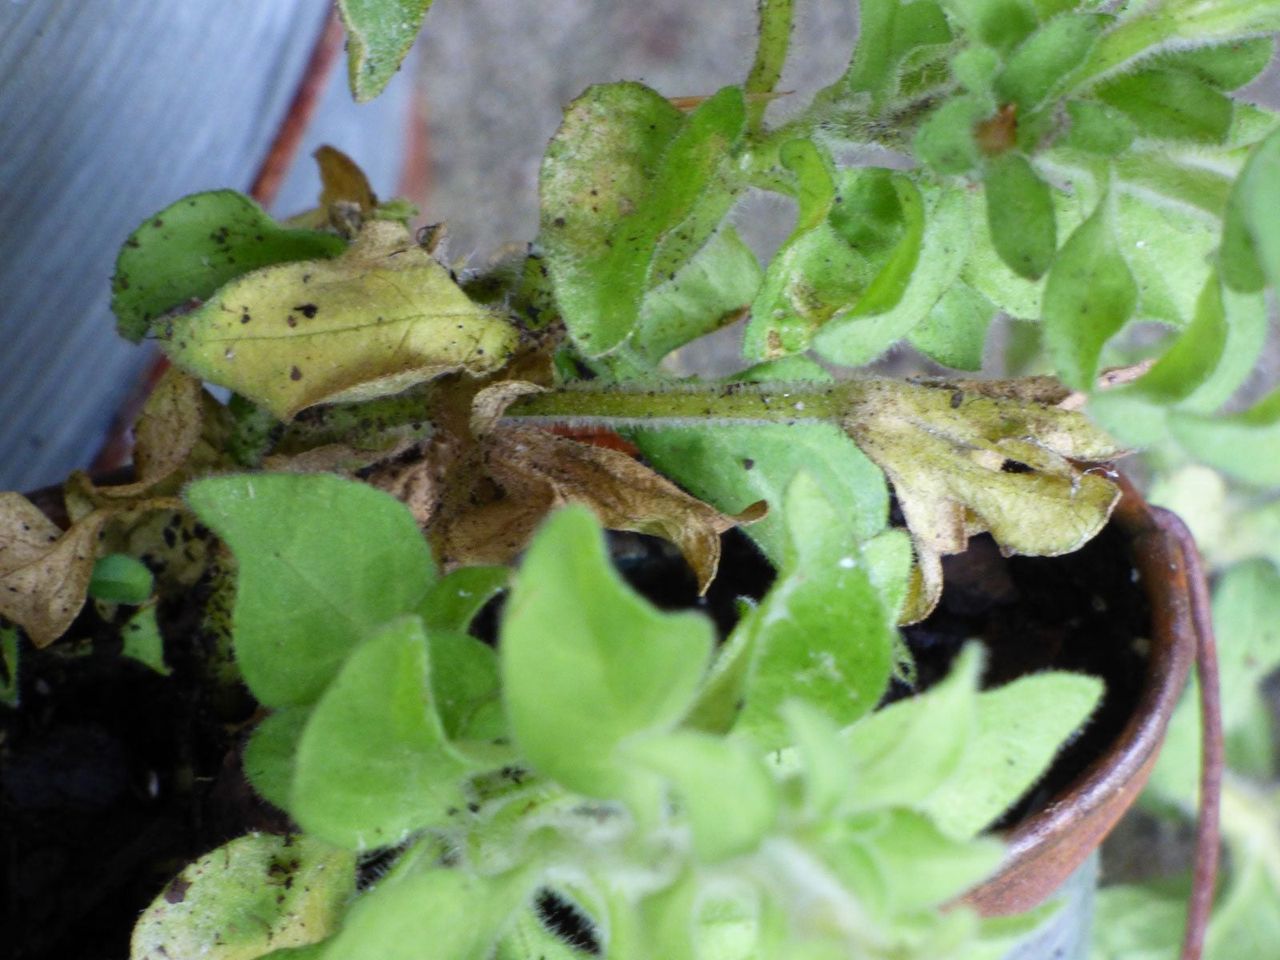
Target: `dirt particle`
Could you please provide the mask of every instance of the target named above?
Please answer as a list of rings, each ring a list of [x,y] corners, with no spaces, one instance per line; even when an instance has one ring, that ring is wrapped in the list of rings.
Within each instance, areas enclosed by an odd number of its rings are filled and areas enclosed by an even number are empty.
[[[318,312],[318,306],[313,303],[305,303],[292,308],[301,313],[308,319],[314,318]]]
[[[290,378],[293,381],[298,381],[302,379],[302,371],[295,365],[291,367]]]
[[[177,904],[185,901],[185,896],[191,885],[189,881],[185,880],[181,877],[175,877],[166,888],[163,896],[165,901],[171,904]]]

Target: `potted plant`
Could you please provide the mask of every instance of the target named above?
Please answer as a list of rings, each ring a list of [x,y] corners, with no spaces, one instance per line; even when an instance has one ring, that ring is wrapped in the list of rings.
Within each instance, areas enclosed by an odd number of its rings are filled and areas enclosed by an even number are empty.
[[[956,900],[968,893],[989,912],[1005,847],[984,830],[1027,791],[1098,706],[1101,681],[1066,671],[1035,672],[984,691],[981,648],[963,644],[933,687],[876,711],[894,681],[910,686],[918,661],[897,626],[924,620],[943,597],[944,568],[980,534],[1004,555],[1071,555],[1103,531],[1123,496],[1109,463],[1161,425],[1213,458],[1219,429],[1271,421],[1274,404],[1217,417],[1256,356],[1263,287],[1279,273],[1266,201],[1276,193],[1274,116],[1228,96],[1266,65],[1280,12],[1273,3],[1169,2],[1117,12],[1053,2],[866,2],[850,70],[783,125],[765,123],[790,36],[791,3],[764,0],[756,57],[745,85],[675,102],[636,82],[593,86],[570,105],[541,168],[541,234],[529,249],[482,270],[454,272],[437,257],[438,230],[411,234],[404,204],[380,203],[345,156],[323,151],[320,207],[283,225],[229,190],[184,197],[142,224],[121,249],[113,291],[121,334],[158,341],[173,363],[138,419],[133,476],[114,486],[77,473],[65,485],[65,532],[24,497],[5,495],[0,610],[40,649],[92,622],[103,644],[186,678],[219,721],[241,724],[248,744],[231,754],[223,785],[246,779],[275,812],[242,797],[240,822],[279,828],[236,838],[176,873],[136,926],[134,956],[571,956],[592,949],[617,957],[1001,955],[1046,915],[984,920]],[[725,531],[740,525],[772,567],[772,586],[741,604],[719,645],[705,617],[656,609],[609,565],[598,525],[670,540],[702,594],[715,581]],[[1054,375],[1018,379],[834,377],[818,362],[863,367],[902,341],[955,371],[978,367],[989,322],[999,312],[1034,321]],[[1158,631],[1147,704],[1167,711],[1188,667],[1190,601],[1156,574],[1157,560],[1194,569],[1132,497],[1121,513],[1130,541],[1159,540],[1135,589],[1175,626]],[[345,8],[356,93],[375,91],[408,47],[407,2]],[[777,192],[797,202],[795,229],[764,268],[725,219],[748,188]],[[742,371],[712,383],[667,374],[664,358],[744,315]],[[1134,318],[1174,328],[1144,362],[1106,371],[1116,335]],[[1161,735],[1160,712],[1125,726],[1133,795]],[[893,167],[837,163],[845,150],[873,145],[899,154]],[[1094,842],[1117,814],[1085,803]],[[202,380],[228,388],[229,403],[214,401]]]

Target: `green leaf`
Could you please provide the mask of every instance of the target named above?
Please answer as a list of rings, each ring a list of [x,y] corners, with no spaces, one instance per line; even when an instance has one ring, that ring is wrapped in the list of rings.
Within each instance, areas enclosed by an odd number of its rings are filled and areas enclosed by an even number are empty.
[[[131,960],[152,960],[157,957],[200,957],[212,960],[254,960],[275,949],[305,945],[322,940],[337,928],[343,909],[355,886],[355,856],[308,836],[281,836],[254,833],[238,838],[201,857],[182,871],[143,913],[133,931],[130,954]]]
[[[640,733],[661,733],[673,727],[688,710],[709,660],[712,638],[711,623],[697,614],[662,614],[626,587],[607,561],[598,524],[586,508],[568,507],[551,516],[530,546],[508,602],[501,630],[500,653],[502,687],[513,740],[533,766],[573,791],[608,799],[625,795],[634,774],[617,753],[619,743]]]
[[[972,644],[966,647],[946,678],[926,692],[898,702],[865,717],[841,734],[853,766],[853,779],[845,803],[847,809],[864,810],[882,806],[921,807],[957,773],[976,729],[976,697],[983,659],[980,647]]]
[[[1073,70],[1083,62],[1106,23],[1107,17],[1089,13],[1068,13],[1052,19],[1033,32],[1011,53],[1003,70],[996,82],[996,90],[1002,101],[1015,103],[1021,112],[1027,112],[1045,100],[1054,91],[1067,83]]]
[[[832,424],[757,425],[751,426],[732,425],[635,430],[630,435],[652,465],[696,496],[731,514],[763,499],[769,503],[769,514],[743,529],[775,564],[781,562],[788,536],[784,524],[784,492],[800,468],[810,473],[832,501],[847,504],[858,539],[866,539],[881,530],[888,519],[888,490],[878,469],[839,428]]]
[[[1170,415],[1170,428],[1179,442],[1200,461],[1214,467],[1247,484],[1266,488],[1280,483],[1280,391],[1272,393],[1248,410],[1241,413],[1218,417],[1178,412]]]
[[[717,329],[741,315],[750,305],[761,284],[763,273],[756,257],[731,226],[725,226],[672,278],[653,288],[645,297],[631,345],[646,364],[655,365],[671,351]]]
[[[418,611],[429,631],[439,630],[465,632],[474,618],[490,600],[507,588],[511,573],[507,567],[495,566],[475,566],[456,569],[434,583],[428,591]]]
[[[532,893],[532,878],[526,871],[493,878],[480,877],[459,869],[418,869],[383,882],[357,899],[345,919],[341,930],[322,955],[323,960],[421,960],[424,945],[429,945],[431,960],[486,960],[512,916]]]
[[[432,696],[436,704],[445,733],[450,739],[493,740],[506,734],[505,724],[501,709],[497,655],[493,648],[474,637],[450,630],[432,629],[429,633]]]
[[[751,318],[744,337],[743,354],[750,359],[766,360],[806,351],[815,332],[840,308],[849,305],[859,296],[869,279],[870,269],[864,254],[845,241],[827,219],[839,197],[832,159],[811,140],[794,140],[783,145],[778,154],[782,164],[795,178],[798,207],[796,224],[789,238],[771,260],[751,309]]]
[[[1025,156],[1015,153],[1006,153],[989,161],[984,179],[988,225],[994,247],[1007,265],[1017,273],[1030,279],[1037,279],[1049,268],[1057,248],[1057,233],[1051,189],[1037,174]]]
[[[1130,319],[1137,302],[1138,290],[1132,274],[1116,241],[1111,203],[1104,199],[1092,216],[1077,228],[1065,242],[1047,278],[1042,308],[1045,341],[1059,374],[1067,385],[1076,389],[1090,389],[1097,374],[1102,347]]]
[[[127,554],[116,553],[101,557],[95,562],[87,591],[90,597],[107,602],[137,605],[144,603],[151,595],[154,584],[152,573],[142,562]]]
[[[1228,97],[1192,73],[1164,68],[1153,68],[1121,76],[1100,85],[1095,90],[1099,99],[1124,112],[1134,123],[1140,135],[1160,139],[1185,140],[1202,143],[1221,143],[1226,137],[1232,118],[1232,103]]]
[[[981,369],[987,331],[998,310],[987,298],[962,281],[957,281],[936,303],[923,322],[910,333],[909,340],[914,347],[939,364],[956,369],[973,371]]]
[[[1105,156],[1116,156],[1128,149],[1136,135],[1135,127],[1125,114],[1105,104],[1090,100],[1072,100],[1065,103],[1069,125],[1065,135],[1057,142],[1062,146]]]
[[[859,22],[858,44],[849,68],[841,80],[823,94],[832,99],[859,93],[871,93],[873,102],[879,103],[894,92],[896,73],[901,62],[916,50],[948,43],[953,38],[940,5],[930,0],[903,4],[897,0],[867,0],[859,5]]]
[[[273,264],[335,256],[345,250],[346,242],[333,234],[282,228],[252,200],[232,190],[219,190],[186,196],[148,219],[131,234],[119,252],[112,284],[112,305],[120,335],[133,342],[140,342],[158,317],[195,299],[206,300],[221,286],[242,275]]]
[[[0,623],[0,704],[13,708],[17,707],[20,701],[18,628]]]
[[[1227,340],[1228,327],[1221,285],[1216,270],[1211,272],[1201,294],[1194,319],[1188,327],[1161,356],[1150,370],[1128,388],[1133,391],[1158,402],[1171,403],[1185,399],[1207,380],[1222,359]]]
[[[898,277],[910,275],[905,288],[891,308],[874,315],[864,314],[861,302],[828,323],[814,340],[814,349],[825,358],[841,365],[858,366],[873,360],[919,325],[957,278],[968,253],[974,214],[973,199],[965,188],[924,188],[923,232],[918,241],[918,250],[907,265],[906,248],[899,245],[904,255],[901,260],[892,257],[885,269],[892,269]],[[875,285],[874,281],[866,293],[868,302]]]
[[[1007,51],[1013,48],[1036,27],[1035,12],[1022,0],[943,0],[943,6],[954,22],[958,23],[974,38],[998,50]]]
[[[286,420],[312,404],[368,399],[398,393],[418,383],[461,369],[478,376],[502,366],[515,345],[518,333],[509,321],[470,301],[443,266],[418,245],[400,223],[368,222],[347,252],[334,260],[282,264],[259,270],[228,283],[197,310],[167,319],[155,328],[163,349],[176,365],[200,377],[228,387]]]
[[[946,834],[963,839],[977,835],[1020,799],[1049,767],[1061,746],[1083,726],[1102,698],[1103,684],[1095,677],[1059,672],[1050,672],[1023,677],[1000,688],[978,694],[976,705],[976,730],[945,787],[931,795],[920,807]]]
[[[233,618],[236,657],[247,684],[265,706],[312,703],[318,698],[352,648],[385,622],[417,609],[436,576],[431,554],[410,512],[394,498],[366,485],[328,475],[259,474],[208,478],[188,486],[185,496],[200,520],[216,532],[233,550],[239,569]]]
[[[1137,190],[1147,196],[1126,192],[1115,198],[1114,235],[1137,285],[1138,298],[1134,313],[1138,318],[1157,321],[1181,328],[1186,326],[1194,316],[1212,261],[1217,238],[1214,226],[1202,213],[1194,213],[1175,204],[1160,202],[1147,191],[1147,183]]]
[[[1155,62],[1161,66],[1192,73],[1220,90],[1231,91],[1244,86],[1254,79],[1267,67],[1275,51],[1275,38],[1266,36],[1236,39],[1230,42],[1178,51],[1163,55]]]
[[[958,896],[993,873],[1000,863],[1004,848],[997,839],[960,841],[945,835],[923,815],[907,809],[869,811],[826,823],[815,833],[813,846],[858,899],[881,915],[904,919],[901,915],[934,908]]]
[[[338,9],[347,32],[348,70],[351,91],[357,102],[367,102],[379,94],[398,70],[417,36],[433,0],[338,0]]]
[[[156,608],[154,604],[149,604],[137,610],[124,625],[121,629],[122,647],[121,654],[142,663],[161,675],[168,675],[172,672],[164,660],[164,642],[156,618]]]
[[[281,810],[288,810],[291,805],[291,797],[298,747],[312,711],[310,707],[285,707],[274,711],[258,724],[245,748],[243,765],[246,776],[258,793]]]
[[[313,710],[299,741],[289,811],[304,829],[344,848],[362,851],[399,843],[416,830],[447,821],[449,809],[465,805],[461,779],[470,771],[467,762],[449,746],[432,690],[427,638],[417,617],[406,617],[393,622],[353,651]]]
[[[914,152],[921,161],[941,174],[959,174],[968,172],[980,164],[981,154],[974,136],[974,127],[988,118],[994,109],[989,97],[968,94],[954,97],[946,101],[931,114],[920,127],[914,142]]]
[[[718,226],[734,197],[723,166],[746,126],[742,89],[729,87],[706,100],[687,118],[656,92],[635,82],[593,86],[569,106],[562,125],[549,146],[541,168],[541,240],[561,311],[574,341],[589,357],[607,354],[630,336],[638,323],[645,294],[657,284],[671,279],[699,250]]]
[[[787,744],[787,728],[780,708],[789,701],[798,700],[815,705],[840,724],[848,724],[872,710],[885,692],[892,669],[897,635],[893,617],[885,605],[859,548],[854,519],[828,499],[819,484],[805,472],[799,473],[786,490],[785,511],[789,542],[778,579],[758,607],[749,614],[754,657],[744,690],[745,704],[734,728],[767,750]],[[902,553],[895,578],[905,582],[909,568],[909,555]],[[838,608],[840,617],[829,615]]]
[[[1280,207],[1280,130],[1276,130],[1254,149],[1232,192],[1224,224],[1223,242],[1220,262],[1225,282],[1233,289],[1245,292],[1256,292],[1267,282],[1274,288],[1280,288],[1280,226],[1272,212]]]
[[[777,787],[756,753],[747,743],[690,731],[679,731],[641,740],[627,747],[626,753],[669,780],[690,823],[695,854],[702,863],[714,863],[752,851],[772,828],[778,811]]]

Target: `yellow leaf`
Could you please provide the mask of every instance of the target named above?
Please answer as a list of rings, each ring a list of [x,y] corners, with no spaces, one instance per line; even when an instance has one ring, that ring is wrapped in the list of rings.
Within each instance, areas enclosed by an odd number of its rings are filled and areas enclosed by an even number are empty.
[[[462,370],[478,376],[502,367],[517,343],[517,331],[507,320],[470,300],[442,265],[414,243],[405,228],[393,222],[370,221],[346,253],[332,260],[281,264],[261,269],[232,281],[200,308],[156,324],[165,351],[176,364],[200,377],[229,387],[286,420],[314,404],[362,400],[396,393],[449,372]]]
[[[1067,392],[1045,381],[999,381],[928,384],[869,379],[853,384],[843,428],[883,470],[890,480],[915,543],[920,572],[909,603],[908,617],[919,620],[933,607],[941,590],[938,557],[963,551],[971,535],[989,531],[1004,553],[1053,556],[1075,551],[1102,529],[1121,494],[1105,467],[1091,466],[1122,455],[1125,451],[1082,414],[1050,404],[1067,400]]]

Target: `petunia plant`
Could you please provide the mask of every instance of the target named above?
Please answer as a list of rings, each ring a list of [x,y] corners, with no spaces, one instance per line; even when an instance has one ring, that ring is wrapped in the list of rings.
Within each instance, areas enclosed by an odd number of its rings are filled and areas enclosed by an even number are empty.
[[[139,920],[133,957],[304,958],[657,958],[998,957],[1044,916],[981,920],[960,898],[1000,865],[1001,842],[984,832],[1029,789],[1099,702],[1098,679],[1050,671],[984,690],[982,649],[970,644],[941,683],[877,711],[892,681],[913,677],[898,627],[927,617],[942,595],[943,559],[987,533],[1005,554],[1054,556],[1078,550],[1105,526],[1120,496],[1111,461],[1157,441],[1250,480],[1275,483],[1276,394],[1242,410],[1229,404],[1252,373],[1267,331],[1265,293],[1280,277],[1280,116],[1232,95],[1268,65],[1280,25],[1279,0],[864,0],[848,71],[777,123],[772,108],[791,33],[792,0],[761,0],[757,54],[744,84],[677,99],[634,81],[593,86],[570,104],[541,164],[539,233],[521,252],[483,267],[447,263],[435,228],[413,233],[407,204],[380,201],[353,162],[331,147],[318,153],[324,189],[317,208],[280,223],[233,190],[194,194],[153,215],[124,242],[112,286],[120,335],[157,344],[172,363],[136,423],[133,476],[122,485],[77,472],[65,485],[65,531],[19,494],[0,495],[0,610],[6,678],[24,639],[43,649],[71,631],[86,601],[118,611],[123,652],[161,671],[185,637],[162,635],[156,604],[198,587],[209,685],[222,696],[251,695],[258,712],[241,761],[250,784],[297,833],[244,835],[185,868]],[[716,579],[725,531],[740,526],[777,574],[767,593],[744,601],[723,637],[700,612],[657,610],[611,566],[601,528],[654,535],[675,544],[701,593]],[[431,0],[343,0],[355,96],[374,96],[402,59]],[[796,213],[783,244],[764,263],[733,228],[740,202],[759,190],[789,198]],[[735,322],[742,337],[738,371],[716,380],[678,376],[672,357]],[[996,316],[1040,376],[980,378]],[[878,360],[911,347],[938,375],[894,379]]]

